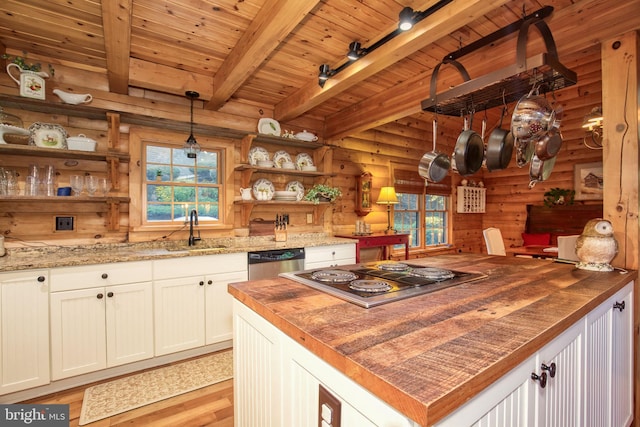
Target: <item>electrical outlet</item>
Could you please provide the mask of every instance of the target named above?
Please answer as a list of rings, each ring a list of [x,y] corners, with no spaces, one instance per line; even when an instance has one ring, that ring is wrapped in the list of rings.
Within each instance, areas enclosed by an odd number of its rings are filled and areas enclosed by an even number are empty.
[[[58,231],[73,231],[74,227],[74,217],[70,216],[63,216],[59,217],[55,217],[55,230]]]
[[[318,427],[341,427],[341,403],[339,399],[333,395],[325,388],[320,383],[319,388],[318,411]]]
[[[306,217],[307,224],[312,224],[313,222],[313,215],[312,213],[308,213],[307,212]]]

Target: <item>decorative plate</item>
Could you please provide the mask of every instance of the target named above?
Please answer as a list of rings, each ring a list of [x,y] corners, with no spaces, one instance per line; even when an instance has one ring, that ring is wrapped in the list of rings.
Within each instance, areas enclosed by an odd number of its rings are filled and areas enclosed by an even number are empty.
[[[62,126],[55,124],[51,124],[36,122],[29,126],[30,137],[29,144],[44,148],[67,148],[66,143],[67,132],[65,130]]]
[[[0,144],[4,144],[8,143],[4,139],[4,135],[17,135],[26,136],[31,135],[29,131],[23,128],[15,126],[3,124],[0,124]]]
[[[267,118],[263,118],[258,120],[258,129],[259,133],[264,134],[276,136],[280,136],[281,134],[280,124],[276,120]]]
[[[349,271],[339,270],[320,270],[312,273],[311,275],[312,279],[317,280],[323,282],[330,282],[334,283],[347,282],[357,279],[358,276],[354,273]]]
[[[305,190],[304,186],[301,182],[297,181],[292,181],[288,183],[287,184],[285,188],[288,191],[296,191],[297,193],[296,200],[299,201],[303,199]]]
[[[287,162],[292,162],[292,160],[290,156],[286,151],[282,150],[280,150],[275,153],[273,157],[273,161],[275,162],[275,167],[278,168],[282,168],[282,163]]]
[[[298,169],[302,169],[303,166],[312,166],[314,165],[313,160],[309,154],[307,153],[301,153],[296,156],[296,164],[298,168]]]
[[[255,166],[260,161],[270,161],[269,154],[265,148],[256,146],[256,147],[251,148],[248,154],[248,159],[250,164]]]
[[[255,200],[271,200],[273,197],[275,189],[273,183],[266,179],[263,178],[256,181],[253,186],[253,192]],[[260,197],[259,194],[265,194],[265,197]]]

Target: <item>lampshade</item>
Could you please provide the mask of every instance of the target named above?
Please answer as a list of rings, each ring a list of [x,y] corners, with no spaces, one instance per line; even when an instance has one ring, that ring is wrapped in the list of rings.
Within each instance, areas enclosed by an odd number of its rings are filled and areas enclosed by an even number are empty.
[[[398,204],[399,202],[394,187],[382,187],[376,204],[386,204],[384,205]]]
[[[594,107],[583,119],[583,123],[582,127],[591,131],[602,126],[603,117],[602,108],[600,107]]]

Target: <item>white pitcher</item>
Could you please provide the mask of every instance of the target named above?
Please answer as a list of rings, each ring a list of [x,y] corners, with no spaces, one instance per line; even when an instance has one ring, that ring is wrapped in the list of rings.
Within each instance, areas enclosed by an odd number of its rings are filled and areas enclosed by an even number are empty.
[[[45,83],[44,78],[48,78],[50,76],[45,72],[39,72],[23,69],[18,65],[14,63],[9,63],[6,68],[7,72],[11,79],[15,81],[20,86],[20,95],[24,97],[39,99],[44,100],[45,98]],[[15,67],[19,72],[19,79],[12,75],[11,70]]]
[[[240,192],[242,200],[252,200],[251,188],[240,188]]]

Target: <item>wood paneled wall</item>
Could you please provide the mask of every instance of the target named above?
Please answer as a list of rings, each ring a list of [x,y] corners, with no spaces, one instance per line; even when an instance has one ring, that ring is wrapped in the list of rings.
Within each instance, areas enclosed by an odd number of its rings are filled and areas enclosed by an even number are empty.
[[[575,164],[601,161],[602,152],[587,149],[583,144],[582,118],[594,107],[601,104],[600,50],[596,47],[578,54],[562,63],[578,73],[579,84],[554,93],[558,104],[564,109],[561,128],[564,142],[550,179],[529,189],[528,167],[518,169],[514,160],[507,170],[490,172],[484,169],[466,179],[484,182],[487,192],[487,212],[483,214],[452,214],[453,243],[460,252],[484,252],[482,229],[493,225],[501,229],[507,246],[518,246],[522,243],[520,235],[524,230],[527,204],[542,204],[545,192],[552,188],[573,188],[573,170]],[[422,155],[432,149],[432,113],[420,113],[341,139],[327,142],[334,146],[333,183],[342,189],[343,195],[334,206],[328,208],[320,224],[306,224],[307,208],[287,208],[291,216],[291,232],[328,231],[339,233],[351,233],[358,218],[371,224],[374,232],[386,229],[386,207],[373,204],[373,211],[364,217],[358,217],[354,211],[357,178],[364,170],[373,173],[373,201],[377,199],[379,188],[391,184],[391,163],[397,163],[417,168]],[[0,210],[0,228],[4,233],[25,241],[99,242],[128,240],[128,209],[125,203],[120,218],[120,232],[108,232],[105,226],[106,217],[101,206],[74,207],[82,225],[76,233],[53,233],[52,228],[55,215],[70,211],[63,205],[43,204],[36,206],[18,203],[14,205],[3,204]],[[35,121],[61,124],[73,135],[83,133],[98,140],[99,149],[106,149],[107,122],[31,112],[7,110],[21,116],[26,126]],[[462,126],[461,118],[440,116],[436,150],[451,154]],[[60,173],[59,182],[66,185],[69,175],[79,170],[97,174],[105,174],[105,165],[99,162],[82,161],[77,166],[69,167],[59,160],[54,162]],[[282,124],[283,129],[296,129],[301,125],[312,130],[320,128],[317,118],[305,117],[292,124]],[[166,104],[174,100],[170,97],[146,93],[141,95],[144,103],[151,99],[163,101],[159,117],[165,117]],[[251,216],[268,219],[281,212],[280,208],[260,207]],[[255,117],[256,106],[233,105],[233,114]],[[16,164],[25,169],[35,159],[18,159],[2,158],[0,165]],[[2,93],[12,94],[18,91],[5,75],[0,75]],[[120,180],[124,183],[123,194],[128,194],[128,165],[120,164]],[[499,122],[499,108],[487,112],[489,131]],[[121,128],[121,150],[128,151],[128,129],[124,124]],[[451,199],[455,203],[455,188],[463,177],[453,173],[454,192]],[[185,100],[178,100],[180,111],[187,111]],[[240,182],[236,179],[235,186],[238,194]],[[68,75],[61,74],[66,81],[72,78]],[[129,96],[129,102],[134,102],[136,96]],[[233,234],[233,230],[227,230],[223,235]],[[153,104],[146,103],[145,108],[153,108]],[[236,219],[235,228],[242,228]]]

